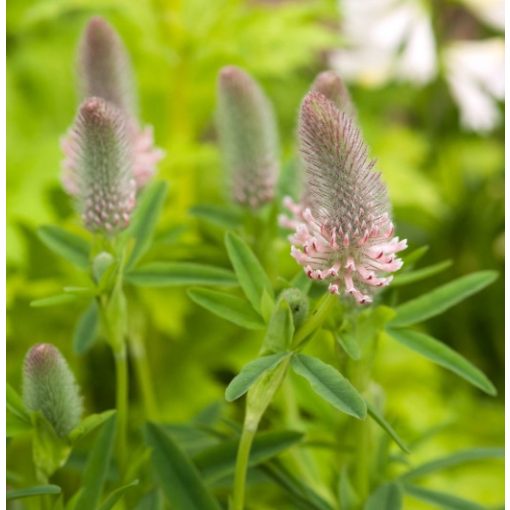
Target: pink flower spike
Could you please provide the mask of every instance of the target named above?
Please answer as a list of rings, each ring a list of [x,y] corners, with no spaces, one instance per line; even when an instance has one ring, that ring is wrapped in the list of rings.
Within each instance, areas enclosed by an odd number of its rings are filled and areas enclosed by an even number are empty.
[[[402,265],[402,261],[394,255],[407,247],[407,241],[393,236],[394,230],[390,215],[390,207],[386,190],[379,173],[373,170],[374,164],[368,157],[368,150],[352,117],[319,92],[312,91],[305,98],[301,106],[299,128],[300,151],[305,171],[305,186],[306,208],[303,202],[297,204],[287,197],[283,203],[292,216],[285,223],[293,228],[296,233],[290,237],[292,244],[291,253],[295,260],[303,266],[309,278],[327,281],[329,293],[350,295],[359,305],[371,303],[377,288],[387,286],[393,278],[387,274],[398,270]]]

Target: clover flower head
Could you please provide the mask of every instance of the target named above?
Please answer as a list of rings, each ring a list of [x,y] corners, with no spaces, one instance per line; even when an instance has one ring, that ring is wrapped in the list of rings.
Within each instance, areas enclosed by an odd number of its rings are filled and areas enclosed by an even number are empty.
[[[127,227],[130,221],[130,217],[136,203],[136,183],[133,173],[133,148],[129,134],[129,126],[124,115],[115,106],[100,98],[93,97],[83,101],[74,124],[63,142],[63,147],[66,157],[67,179],[67,187],[77,199],[78,207],[87,228],[92,231],[98,231],[108,234],[113,234]]]
[[[133,74],[128,53],[120,37],[112,27],[101,17],[94,17],[88,22],[82,37],[78,53],[78,73],[80,88],[80,93],[83,100],[92,97],[101,98],[116,107],[126,118],[128,142],[133,154],[133,175],[138,190],[145,186],[155,173],[157,164],[164,156],[164,151],[155,147],[152,126],[141,127],[137,119],[136,110],[136,97]],[[74,167],[76,163],[73,158],[69,156],[69,147],[73,143],[65,136],[61,143],[65,155],[62,178],[63,186],[69,194],[76,195],[78,191],[78,185],[73,179]]]
[[[399,269],[403,263],[395,254],[407,247],[406,241],[393,236],[394,228],[390,216],[390,207],[386,189],[378,172],[373,171],[375,162],[368,159],[368,150],[352,117],[337,108],[334,103],[317,91],[311,91],[305,98],[301,107],[299,123],[299,135],[300,151],[305,171],[305,194],[307,199],[305,204],[297,204],[288,197],[283,201],[292,216],[279,219],[282,225],[295,231],[289,238],[292,244],[291,254],[304,269],[309,278],[329,282],[328,289],[330,293],[351,295],[359,304],[370,303],[377,288],[388,285],[392,278],[391,273]]]
[[[26,407],[33,411],[40,411],[51,424],[59,436],[64,437],[78,424],[82,411],[82,400],[74,376],[65,360],[58,349],[52,345],[43,343],[33,346],[27,353],[24,361],[23,380],[23,397]]]
[[[100,97],[113,104],[121,110],[135,117],[136,113],[136,95],[132,68],[128,53],[121,38],[109,23],[101,17],[96,16],[89,21],[83,33],[78,52],[78,72],[80,91],[83,100],[89,97]]]
[[[255,80],[244,71],[234,66],[226,66],[220,72],[218,82],[218,107],[217,124],[220,143],[230,175],[233,198],[238,203],[253,209],[260,207],[273,199],[278,169],[278,140],[276,123],[271,104]]]

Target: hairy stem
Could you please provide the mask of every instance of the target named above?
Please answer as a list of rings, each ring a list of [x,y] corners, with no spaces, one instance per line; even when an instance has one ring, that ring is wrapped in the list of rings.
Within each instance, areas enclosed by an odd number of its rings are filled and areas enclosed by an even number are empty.
[[[127,424],[128,410],[128,377],[127,354],[125,344],[119,350],[114,353],[116,372],[116,398],[117,420],[117,456],[119,468],[122,470],[126,465]]]

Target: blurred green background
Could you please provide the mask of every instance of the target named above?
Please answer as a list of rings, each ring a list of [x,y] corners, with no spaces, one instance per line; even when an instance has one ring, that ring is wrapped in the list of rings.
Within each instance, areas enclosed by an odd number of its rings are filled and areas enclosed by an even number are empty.
[[[74,60],[79,35],[90,15],[101,14],[119,30],[130,52],[138,82],[141,120],[154,125],[156,144],[167,151],[158,175],[169,182],[170,190],[155,249],[158,258],[224,262],[220,233],[191,218],[187,210],[196,203],[219,203],[225,199],[225,183],[214,131],[216,75],[224,64],[238,64],[259,80],[276,108],[282,144],[282,163],[294,158],[296,116],[300,101],[318,72],[330,67],[332,53],[350,44],[340,27],[342,5],[332,1],[148,0],[67,0],[53,1],[11,0],[7,6],[7,121],[8,125],[7,210],[7,329],[8,381],[19,389],[22,360],[27,348],[37,342],[52,342],[62,350],[73,367],[83,388],[89,413],[113,406],[113,368],[108,349],[101,343],[80,359],[72,352],[71,340],[80,305],[39,309],[29,308],[30,301],[59,291],[63,285],[82,282],[84,277],[47,250],[36,238],[35,229],[52,222],[81,233],[82,227],[59,183],[61,153],[58,141],[73,120],[77,102]],[[436,76],[424,85],[391,77],[376,86],[352,79],[349,85],[366,139],[390,189],[398,231],[415,248],[425,244],[430,247],[422,265],[452,258],[454,264],[442,274],[401,291],[401,301],[460,275],[482,269],[496,269],[502,275],[494,285],[428,324],[430,333],[452,345],[486,372],[499,389],[499,397],[490,399],[453,376],[390,341],[382,346],[375,377],[386,390],[390,414],[397,418],[403,436],[411,439],[440,424],[445,428],[413,454],[413,463],[465,447],[503,445],[503,406],[503,256],[504,243],[503,128],[497,125],[482,134],[464,130],[441,65]],[[147,310],[147,346],[162,416],[168,421],[187,420],[212,401],[221,401],[225,385],[241,365],[256,354],[260,339],[240,336],[238,330],[192,305],[183,289],[147,289],[137,295]],[[429,480],[429,485],[493,506],[503,500],[503,464],[487,463],[451,470]],[[474,37],[497,37],[499,33],[456,2],[438,2],[428,14],[436,27],[457,12],[460,20],[468,19]],[[283,270],[290,275],[297,270],[289,256],[285,238],[279,244]],[[438,52],[455,34],[436,30]],[[315,406],[312,395],[303,395],[304,406]],[[428,508],[410,499],[405,508]],[[328,355],[331,345],[320,347]]]

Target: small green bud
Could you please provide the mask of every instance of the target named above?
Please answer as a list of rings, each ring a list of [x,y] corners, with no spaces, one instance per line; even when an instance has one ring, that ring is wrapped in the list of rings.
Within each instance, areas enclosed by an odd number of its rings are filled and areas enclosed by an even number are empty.
[[[92,270],[94,279],[98,284],[105,273],[111,266],[114,262],[114,257],[110,253],[106,252],[101,252],[94,258]]]
[[[300,290],[296,288],[290,288],[283,291],[280,295],[278,301],[279,302],[284,299],[288,302],[293,318],[294,326],[296,330],[300,327],[308,315],[309,305],[307,296]]]
[[[79,393],[79,388],[67,363],[57,348],[50,344],[37,344],[31,348],[25,356],[23,376],[23,399],[26,407],[32,411],[40,411],[60,437],[66,436],[79,422],[82,411],[82,400]]]

